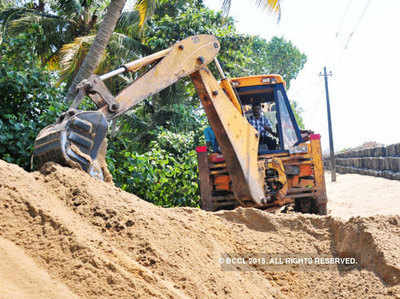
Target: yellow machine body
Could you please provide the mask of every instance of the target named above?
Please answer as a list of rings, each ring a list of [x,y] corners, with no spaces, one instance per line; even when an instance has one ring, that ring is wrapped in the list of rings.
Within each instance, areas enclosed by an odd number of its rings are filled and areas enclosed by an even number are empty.
[[[237,155],[255,172],[259,175],[252,175],[253,181],[249,182],[255,188],[262,189],[264,193],[261,200],[238,199],[236,182],[232,175],[236,169],[229,168],[230,161],[225,158],[224,147],[220,145],[220,153],[213,153],[204,147],[197,147],[201,196],[201,207],[206,210],[231,209],[240,206],[247,206],[270,210],[277,210],[292,203],[296,211],[326,215],[326,206],[327,202],[320,140],[320,136],[309,131],[304,131],[301,142],[289,150],[273,151],[261,153],[253,147],[258,147],[258,133],[235,121],[226,121],[226,135],[233,136],[238,139],[241,150]],[[241,118],[246,121],[246,109],[239,99],[244,96],[255,96],[274,91],[273,85],[281,85],[281,92],[287,86],[280,75],[260,75],[237,78],[221,81],[219,86],[224,90],[225,102],[221,101],[215,103],[221,106],[220,110],[230,114],[230,119]],[[210,125],[214,132],[218,141],[221,137],[218,129],[211,120]],[[212,111],[205,109],[209,118],[213,118]],[[231,106],[237,109],[234,113],[226,107]],[[204,106],[211,105],[208,101],[202,101]],[[241,87],[249,88],[240,92]],[[255,138],[257,142],[250,144]]]

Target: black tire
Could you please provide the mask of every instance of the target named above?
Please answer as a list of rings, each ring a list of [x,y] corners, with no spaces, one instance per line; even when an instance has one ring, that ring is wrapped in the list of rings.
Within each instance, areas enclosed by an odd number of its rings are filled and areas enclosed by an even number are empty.
[[[296,198],[295,201],[295,211],[302,213],[315,213],[316,206],[315,205],[315,201],[313,198],[309,197],[305,197],[303,198]]]

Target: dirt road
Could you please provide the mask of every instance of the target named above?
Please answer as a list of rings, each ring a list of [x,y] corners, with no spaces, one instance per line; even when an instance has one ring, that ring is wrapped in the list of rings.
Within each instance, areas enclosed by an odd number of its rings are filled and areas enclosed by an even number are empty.
[[[355,174],[337,174],[337,181],[334,183],[331,182],[331,175],[328,171],[325,176],[327,186],[328,202],[328,211],[329,215],[340,217],[347,219],[356,216],[390,215],[400,215],[400,181]]]

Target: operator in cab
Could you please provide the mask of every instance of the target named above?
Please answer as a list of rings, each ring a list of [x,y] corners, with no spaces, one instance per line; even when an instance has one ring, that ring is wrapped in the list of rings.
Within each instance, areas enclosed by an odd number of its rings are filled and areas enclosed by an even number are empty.
[[[275,150],[277,146],[276,142],[272,136],[278,137],[276,133],[272,129],[272,125],[268,118],[263,115],[261,109],[261,104],[253,104],[252,109],[252,114],[248,115],[247,118],[248,122],[258,131],[260,138],[260,144],[266,144],[269,150]]]

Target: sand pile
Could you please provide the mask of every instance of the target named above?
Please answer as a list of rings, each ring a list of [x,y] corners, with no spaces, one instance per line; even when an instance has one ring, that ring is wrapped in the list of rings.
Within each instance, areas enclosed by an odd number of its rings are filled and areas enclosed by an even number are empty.
[[[254,209],[240,209],[214,213],[188,208],[165,209],[157,207],[106,183],[95,180],[85,173],[53,164],[47,165],[40,172],[28,173],[16,166],[0,160],[0,298],[105,298],[109,297],[124,298],[150,297],[181,298],[297,298],[400,297],[400,216],[384,216],[364,218],[353,218],[346,222],[330,217],[295,215],[273,215]],[[273,255],[281,253],[356,258],[359,264],[348,266],[336,266],[324,271],[309,268],[304,271],[293,265],[286,271],[273,270],[264,265],[242,265],[230,270],[221,266],[220,259],[225,256]]]

